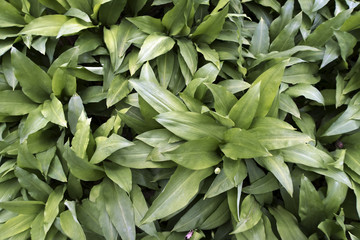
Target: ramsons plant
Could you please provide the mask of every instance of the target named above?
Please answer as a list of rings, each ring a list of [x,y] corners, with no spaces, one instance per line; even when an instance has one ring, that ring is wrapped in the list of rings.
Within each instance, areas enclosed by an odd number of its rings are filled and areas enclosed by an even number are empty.
[[[127,0],[0,0],[0,239],[73,240],[196,239],[282,239],[286,240],[319,239],[360,239],[360,59],[359,55],[360,25],[360,3],[350,0]]]

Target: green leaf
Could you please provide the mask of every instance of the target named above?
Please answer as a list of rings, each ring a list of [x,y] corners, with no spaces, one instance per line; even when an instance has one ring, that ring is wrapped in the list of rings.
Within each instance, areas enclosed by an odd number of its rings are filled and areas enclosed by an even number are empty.
[[[111,1],[107,1],[103,4],[101,6],[99,12],[99,21],[106,25],[111,25],[116,24],[124,9],[127,1],[121,0],[113,0]],[[78,0],[71,0],[75,2]]]
[[[231,179],[226,175],[225,171],[221,171],[215,178],[214,180],[207,191],[204,197],[204,199],[207,198],[211,198],[229,190],[235,187],[234,180],[235,179]]]
[[[316,230],[316,226],[323,220],[325,219],[324,206],[321,199],[319,194],[311,182],[307,177],[303,175],[301,179],[301,182],[299,198],[299,215],[303,224],[312,230]]]
[[[226,88],[222,86],[213,84],[204,84],[208,87],[212,94],[214,99],[215,108],[216,112],[222,115],[227,115],[237,101],[236,97],[233,94],[226,90]]]
[[[148,81],[138,80],[128,80],[131,84],[144,100],[153,108],[159,113],[163,113],[171,111],[187,111],[187,109],[183,102],[169,91],[162,87],[157,83],[152,82]]]
[[[218,146],[218,142],[216,140],[209,138],[211,139],[202,139],[189,141],[180,145],[179,147],[172,151],[164,153],[164,156],[167,157],[178,164],[189,169],[198,170],[208,168],[217,164],[221,161],[221,157],[217,155],[216,150]]]
[[[157,122],[158,122],[171,132],[180,137],[186,140],[197,140],[206,137],[211,137],[219,140],[223,139],[223,135],[226,127],[217,124],[214,119],[208,116],[202,114],[191,112],[167,112],[159,114],[155,118]]]
[[[227,13],[228,15],[229,5],[227,4],[222,10],[218,11],[220,9],[214,9],[214,11],[203,21],[200,24],[192,34],[191,37],[195,41],[199,43],[203,42],[204,43],[211,44],[219,35],[223,27]],[[220,0],[219,5],[221,2]],[[227,2],[229,1],[224,1]]]
[[[29,229],[35,217],[35,215],[25,215],[21,214],[17,216],[10,219],[5,223],[0,225],[0,231],[1,233],[0,240],[4,240],[23,232]]]
[[[270,51],[282,51],[290,49],[295,46],[295,41],[294,43],[295,38],[300,28],[302,21],[302,13],[300,13],[294,17],[284,28],[277,36],[272,42],[270,46]]]
[[[285,189],[286,189],[290,196],[294,195],[293,194],[293,184],[289,169],[287,164],[285,164],[284,159],[281,155],[277,155],[275,156],[256,158],[256,161],[261,165],[270,171],[278,180]]]
[[[174,51],[170,51],[165,54],[162,55],[157,58],[156,57],[157,68],[159,79],[160,85],[165,88],[167,88],[173,76],[175,69],[175,60],[176,62]],[[145,64],[143,68],[142,67],[142,72],[146,69],[151,69],[151,72],[153,72],[150,66],[151,65]],[[158,81],[156,79],[155,73],[153,76],[154,77],[154,81]],[[149,66],[147,67],[145,69],[145,66]]]
[[[359,112],[359,107],[357,106],[349,105],[347,109],[332,123],[322,135],[323,136],[331,136],[345,133],[350,132],[354,130],[359,128],[360,124],[359,120],[353,120],[352,117],[353,116],[358,112]]]
[[[216,210],[201,224],[199,228],[205,230],[215,229],[224,224],[230,220],[230,212],[228,204],[229,203],[225,200],[223,200]]]
[[[40,201],[24,201],[18,200],[20,201],[8,201],[0,202],[0,208],[13,212],[20,214],[31,215],[33,215],[37,213],[43,209],[44,207],[44,203]]]
[[[17,90],[11,91],[13,90],[3,90],[5,91],[0,91],[0,114],[2,115],[11,116],[24,115],[36,109],[38,105],[30,100],[27,96],[24,95],[22,91]]]
[[[320,47],[324,46],[327,41],[333,36],[334,29],[337,29],[343,25],[346,20],[347,19],[348,19],[351,13],[352,9],[347,9],[349,10],[343,11],[334,17],[326,21],[321,24],[306,38],[305,43],[305,44],[309,46]]]
[[[63,95],[67,96],[71,96],[75,94],[76,92],[76,85],[77,87],[76,79],[73,75],[69,74],[71,73],[65,69],[59,68],[55,71],[55,72],[52,79],[52,90],[54,94],[56,97],[60,97]]]
[[[353,53],[353,49],[355,46],[357,42],[357,39],[351,34],[346,32],[340,31],[334,31],[334,35],[335,35],[339,45],[342,59],[345,61],[346,61],[347,57],[348,57]]]
[[[260,142],[256,137],[256,136],[245,130],[238,128],[232,128],[225,132],[224,139],[226,144],[220,146],[221,150],[226,156],[235,160],[243,158],[251,158],[263,156],[272,156],[267,150]]]
[[[190,30],[187,25],[189,16],[192,9],[193,3],[193,1],[187,0],[179,0],[174,3],[175,5],[174,7],[165,14],[162,20],[162,25],[165,26],[168,31],[169,31],[170,35],[177,35],[181,33],[184,29],[188,31],[189,32]]]
[[[244,129],[248,129],[250,126],[254,118],[257,111],[258,106],[260,99],[260,84],[255,84],[241,97],[231,109],[229,113],[229,117],[234,121],[236,127],[238,127]]]
[[[150,16],[137,16],[139,17],[125,18],[132,23],[137,27],[143,32],[149,34],[151,34],[157,32],[164,32],[165,29],[161,22],[161,20]]]
[[[196,171],[187,169],[179,166],[171,177],[163,190],[160,194],[154,201],[147,212],[142,221],[142,223],[147,223],[159,219],[166,217],[176,212],[186,206],[193,198],[198,192],[201,181],[207,177],[212,173],[211,169],[198,170]]]
[[[45,100],[49,98],[51,91],[51,78],[36,64],[32,61],[25,55],[16,49],[12,47],[11,54],[11,63],[13,66],[15,75],[20,84],[25,95],[35,102],[40,103],[44,102]]]
[[[279,105],[279,109],[281,109],[281,110],[289,113],[298,118],[300,118],[300,113],[298,108],[296,104],[293,100],[288,94],[282,93],[280,94]]]
[[[80,118],[76,126],[76,131],[72,140],[72,144],[71,148],[75,153],[78,157],[84,159],[86,156],[86,152],[90,139],[90,130],[91,132],[90,125],[91,119],[80,116]]]
[[[179,47],[181,56],[182,56],[192,75],[194,75],[197,69],[198,63],[198,55],[197,53],[194,45],[193,42],[185,38],[180,38],[178,39],[177,40],[177,44]]]
[[[64,186],[57,186],[50,194],[45,206],[44,214],[43,227],[45,234],[49,231],[50,228],[53,224],[59,212],[59,205],[62,200],[64,196],[63,196],[66,189],[66,187]]]
[[[134,212],[131,200],[124,190],[123,190],[111,181],[105,180],[102,184],[102,194],[104,194],[104,198],[105,202],[106,210],[110,217],[111,221],[120,235],[122,239],[135,240],[135,236],[136,234],[135,229],[135,225]]]
[[[147,61],[151,60],[161,55],[166,53],[172,49],[175,43],[175,41],[171,38],[167,36],[156,34],[158,33],[151,33],[145,40],[142,46],[141,46],[137,61],[137,63],[143,63]]]
[[[59,31],[65,22],[66,22],[70,19],[66,16],[62,15],[47,15],[36,18],[33,20],[23,28],[19,34],[34,35],[42,36],[55,37],[58,35]]]
[[[33,169],[42,170],[41,167],[40,161],[31,154],[28,148],[26,140],[24,143],[20,144],[18,151],[17,162],[18,167],[25,168]]]
[[[298,225],[298,223],[295,217],[289,212],[279,205],[275,208],[269,208],[270,213],[275,217],[277,229],[282,240],[283,239],[293,239],[306,240],[307,238],[304,234],[300,229]]]
[[[285,69],[282,81],[286,83],[296,84],[298,83],[311,84],[315,84],[320,81],[320,77],[315,77],[314,74],[315,74],[319,71],[319,67],[315,64],[309,63],[301,63],[293,65],[289,68]]]
[[[134,146],[132,146],[118,150],[110,156],[109,155],[108,159],[122,166],[126,167],[139,169],[152,168],[159,168],[172,166],[175,164],[169,163],[159,163],[147,160],[148,156],[153,149],[153,148],[145,144],[140,141],[134,141]]]
[[[27,172],[27,171],[17,167],[15,170],[15,174],[21,186],[27,190],[28,190],[28,192],[34,199],[45,202],[52,191],[51,187],[47,184],[38,178],[35,174]]]
[[[234,184],[236,186],[240,185],[242,182],[247,176],[246,166],[243,160],[239,160],[235,161],[231,159],[227,158],[224,158],[223,161],[223,169],[225,174],[227,178],[231,180]]]
[[[287,148],[279,150],[281,151],[281,155],[283,156],[285,161],[288,162],[305,165],[310,167],[319,168],[327,168],[324,166],[326,166],[322,156],[324,153],[320,150],[313,146],[309,144],[300,144]]]
[[[110,29],[104,28],[104,41],[109,52],[110,57],[113,69],[115,72],[118,70],[124,59],[126,50],[130,47],[131,43],[130,40],[134,38],[138,30],[130,23],[126,21],[122,21],[120,25],[111,25]]]
[[[17,87],[18,82],[16,78],[14,73],[14,69],[12,65],[11,64],[11,55],[8,53],[2,57],[2,68],[6,81],[12,88],[12,90],[15,90],[16,85]]]
[[[300,144],[304,144],[313,140],[308,135],[295,131],[287,129],[274,129],[270,126],[266,127],[253,128],[248,131],[253,134],[258,140],[266,149],[271,150],[285,148]]]
[[[0,9],[2,9],[2,13],[0,16],[0,28],[2,28],[16,26],[20,27],[24,26],[25,22],[23,16],[21,16],[21,13],[10,3],[4,0],[1,0],[0,3]]]
[[[198,228],[205,222],[208,217],[217,210],[219,206],[224,200],[224,195],[220,195],[218,196],[213,198],[207,199],[201,199],[194,204],[179,220],[175,225],[172,231],[180,232],[183,231],[188,231],[189,229],[193,229]]]
[[[269,29],[270,31],[270,35],[271,39],[275,39],[283,29],[291,20],[293,16],[294,2],[293,0],[289,0],[282,6],[280,12],[280,16],[273,21],[272,22]]]
[[[114,163],[110,162],[104,162],[104,167],[106,175],[115,183],[122,189],[126,191],[128,193],[130,193],[132,189],[132,174],[130,168],[124,167]]]
[[[258,106],[256,113],[256,116],[260,117],[264,117],[269,111],[274,100],[277,95],[278,91],[283,75],[286,64],[286,62],[282,62],[270,68],[264,72],[256,79],[252,85],[252,87],[253,87],[257,86],[255,85],[260,82],[260,98]]]
[[[262,194],[266,193],[271,192],[280,188],[278,180],[275,178],[273,174],[269,172],[268,174],[263,177],[262,177],[255,181],[250,185],[243,188],[242,190],[244,193],[253,194]]]
[[[346,185],[339,182],[331,178],[326,178],[327,186],[327,191],[326,196],[322,201],[324,205],[325,211],[326,212],[328,217],[333,213],[338,211],[341,205],[344,201],[347,195],[348,188]]]
[[[66,210],[60,214],[60,224],[63,231],[69,238],[73,239],[86,240],[86,237],[84,232],[80,224],[70,211],[71,210]]]
[[[241,205],[240,221],[236,225],[232,234],[234,234],[246,231],[254,227],[260,220],[262,216],[262,212],[261,211],[260,206],[252,195],[248,195],[243,201]]]
[[[140,187],[138,185],[134,185],[130,195],[133,205],[134,210],[135,222],[136,226],[138,227],[148,234],[153,236],[157,235],[157,231],[153,222],[152,223],[144,224],[141,225],[140,222],[148,210],[148,207],[144,196],[142,192]]]
[[[57,37],[58,38],[62,36],[68,36],[76,34],[85,29],[96,27],[90,23],[84,21],[80,19],[75,18],[71,18],[71,19],[66,21],[61,27],[58,32]]]
[[[133,145],[133,143],[120,136],[116,134],[112,134],[109,138],[103,137],[98,137],[95,139],[96,143],[96,149],[91,159],[90,158],[90,163],[95,164],[96,164],[104,160],[113,153],[118,150],[122,148],[128,147]]]
[[[254,34],[251,41],[250,47],[249,49],[252,54],[256,56],[257,55],[261,53],[267,53],[269,48],[270,42],[268,26],[267,25],[263,19],[260,19],[260,21],[257,26],[255,30]]]
[[[212,62],[213,64],[217,66],[218,69],[222,68],[221,67],[219,57],[219,53],[215,50],[211,48],[210,47],[210,46],[204,43],[199,43],[201,44],[196,45],[196,50],[204,56],[205,60]]]
[[[360,150],[357,148],[350,148],[346,150],[346,153],[344,162],[351,170],[355,172],[359,175],[360,175],[360,164],[358,160],[358,158],[360,155]]]
[[[360,13],[357,11],[352,15],[348,17],[342,25],[340,29],[341,31],[348,32],[352,30],[354,30],[360,28],[360,23],[359,25],[360,17]]]
[[[325,104],[324,99],[324,98],[318,89],[313,86],[309,84],[297,84],[297,85],[290,87],[285,93],[292,97],[296,97],[303,96],[308,99],[313,100],[323,105]]]
[[[88,162],[87,159],[83,159],[78,157],[73,150],[69,149],[68,142],[64,147],[64,151],[63,156],[67,163],[71,173],[76,177],[82,180],[87,181],[95,181],[101,179],[104,175],[103,169],[99,167]]]
[[[331,40],[330,40],[326,43],[325,47],[325,51],[324,55],[320,68],[322,68],[329,64],[331,62],[335,60],[339,57],[340,53],[340,50],[338,45],[335,41]]]
[[[62,104],[52,93],[51,98],[51,102],[50,100],[46,100],[43,105],[41,112],[42,114],[47,120],[52,122],[63,127],[67,127],[67,123],[65,117]]]

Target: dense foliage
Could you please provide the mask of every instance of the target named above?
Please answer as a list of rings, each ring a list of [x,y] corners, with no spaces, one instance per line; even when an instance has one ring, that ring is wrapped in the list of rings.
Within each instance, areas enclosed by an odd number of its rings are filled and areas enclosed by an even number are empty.
[[[92,239],[222,239],[283,239],[287,240],[318,239],[360,239],[360,62],[359,51],[360,29],[360,3],[350,0],[127,0],[0,0],[0,239]]]

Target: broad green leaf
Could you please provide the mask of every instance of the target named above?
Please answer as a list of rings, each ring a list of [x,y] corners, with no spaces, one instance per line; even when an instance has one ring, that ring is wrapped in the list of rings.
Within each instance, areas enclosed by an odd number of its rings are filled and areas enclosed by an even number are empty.
[[[142,223],[147,223],[159,219],[166,217],[176,212],[184,207],[189,204],[189,203],[198,192],[200,183],[213,172],[211,169],[198,170],[196,171],[187,169],[179,166],[171,177],[163,190],[160,194],[154,201],[147,212],[142,221]]]
[[[288,94],[282,93],[280,94],[279,105],[279,109],[281,109],[281,110],[289,113],[298,118],[300,118],[300,113],[298,108],[296,104],[293,100]]]
[[[295,46],[295,42],[294,42],[296,34],[298,33],[302,20],[302,13],[300,13],[294,17],[284,28],[277,36],[272,42],[270,46],[270,51],[283,51],[289,49],[290,49]]]
[[[281,155],[275,155],[277,156],[272,156],[266,157],[256,158],[256,161],[261,165],[270,171],[278,180],[285,189],[286,189],[290,196],[294,195],[293,194],[293,184],[289,169],[287,164],[285,164],[284,159]]]
[[[215,65],[220,69],[221,67],[219,57],[219,53],[215,50],[211,48],[210,47],[210,46],[204,43],[201,43],[196,45],[196,50],[204,56],[205,60],[212,62]]]
[[[286,83],[295,84],[300,83],[311,84],[315,84],[319,82],[320,81],[320,77],[315,77],[314,74],[315,74],[319,71],[319,67],[315,64],[311,63],[300,63],[294,65],[289,68],[285,69],[282,81]]]
[[[318,89],[313,86],[309,84],[297,84],[297,85],[290,87],[285,93],[292,97],[296,97],[303,96],[308,99],[313,100],[323,105],[325,104],[324,99],[324,98]]]
[[[64,186],[57,186],[50,194],[45,206],[44,214],[43,227],[45,234],[47,233],[54,222],[59,212],[59,205],[62,200],[64,196],[63,196],[66,189],[66,187]]]
[[[16,49],[12,47],[11,54],[11,62],[14,68],[14,72],[16,77],[20,84],[25,95],[35,102],[40,103],[44,102],[47,99],[49,99],[51,91],[51,78],[37,65],[32,61],[25,55]]]
[[[214,103],[216,112],[222,115],[227,115],[237,101],[236,97],[233,94],[226,90],[226,88],[218,85],[212,84],[204,84],[208,87],[212,94],[214,99]]]
[[[309,144],[300,144],[288,148],[282,149],[280,150],[281,154],[284,158],[285,161],[288,162],[305,165],[310,167],[319,168],[326,168],[325,163],[322,156],[322,151],[313,146]]]
[[[67,1],[70,6],[70,7],[78,9],[90,15],[92,11],[91,6],[91,1],[87,0],[67,0]]]
[[[104,28],[104,41],[109,52],[110,57],[112,65],[114,71],[118,70],[124,59],[126,50],[130,47],[131,43],[130,40],[134,38],[138,31],[134,25],[126,21],[122,21],[120,25],[111,25],[110,29]]]
[[[314,1],[314,3],[312,7],[312,12],[315,12],[319,10],[325,6],[329,1],[330,0],[321,0],[317,1]]]
[[[128,80],[131,84],[144,100],[153,108],[159,113],[163,113],[171,111],[187,111],[187,109],[183,102],[169,91],[162,87],[157,83],[147,81],[135,80]]]
[[[238,128],[232,128],[225,132],[224,139],[226,144],[220,146],[223,153],[228,157],[235,160],[243,158],[251,158],[263,156],[272,156],[267,150],[260,142],[256,137],[256,136],[245,130]]]
[[[348,187],[344,184],[337,181],[331,178],[326,178],[327,186],[327,191],[326,196],[322,201],[324,205],[325,211],[326,212],[328,217],[330,217],[330,213],[331,214],[338,211],[341,205],[344,201],[347,195]]]
[[[55,37],[58,35],[59,31],[65,22],[66,22],[70,19],[66,16],[62,15],[46,15],[33,19],[30,23],[25,26],[19,34],[34,35],[42,36]]]
[[[224,195],[220,195],[218,196],[213,198],[207,199],[201,199],[190,208],[179,220],[175,225],[172,231],[180,232],[183,231],[188,231],[188,229],[192,229],[199,228],[205,221],[219,206],[224,200]]]
[[[57,37],[58,38],[62,36],[68,36],[76,34],[85,29],[91,28],[95,27],[95,26],[80,19],[75,18],[71,18],[71,19],[66,21],[61,27],[58,32]]]
[[[27,141],[23,142],[25,143],[20,144],[18,151],[17,162],[17,166],[21,168],[27,168],[31,169],[42,170],[40,162],[37,158],[35,158],[33,154],[31,154],[29,150],[27,145]]]
[[[171,163],[161,163],[150,161],[147,160],[148,156],[153,149],[153,148],[145,144],[140,141],[134,141],[134,146],[132,146],[118,150],[110,156],[107,158],[113,162],[125,167],[140,169],[151,168],[155,168],[170,167],[175,165]]]
[[[30,234],[32,239],[37,239],[41,240],[45,239],[45,234],[43,226],[44,222],[44,211],[42,210],[43,211],[39,211],[37,215],[31,225],[31,227]]]
[[[335,60],[339,57],[340,53],[340,50],[338,45],[335,41],[331,40],[329,40],[325,45],[325,51],[324,55],[320,68],[322,68],[329,64],[331,62]]]
[[[154,223],[152,223],[144,224],[140,225],[141,218],[142,219],[148,210],[148,208],[147,203],[143,194],[140,187],[138,185],[134,185],[132,190],[130,194],[131,200],[133,204],[134,213],[135,221],[136,226],[138,227],[148,234],[153,236],[157,235],[157,232]]]
[[[331,136],[345,133],[350,132],[354,130],[359,128],[360,124],[360,122],[356,120],[352,120],[352,116],[354,116],[359,110],[358,106],[349,105],[347,109],[332,123],[322,135],[323,136]]]
[[[205,230],[215,229],[224,224],[230,220],[230,212],[228,204],[229,203],[225,200],[223,200],[216,210],[201,224],[199,228]]]
[[[295,131],[287,129],[274,129],[270,126],[266,128],[262,127],[249,129],[249,132],[253,134],[264,147],[269,150],[279,149],[289,147],[300,144],[304,144],[313,140],[308,135]]]
[[[127,192],[128,193],[130,193],[132,188],[132,174],[130,168],[124,167],[120,165],[110,162],[104,162],[104,167],[106,175],[115,183],[121,188]]]
[[[63,231],[70,239],[73,239],[86,240],[86,236],[80,224],[76,218],[74,218],[73,214],[69,211],[71,210],[66,210],[60,214],[60,224]]]
[[[333,18],[330,19],[326,21],[321,24],[306,38],[305,43],[305,44],[309,46],[320,47],[324,46],[327,41],[333,36],[334,29],[337,29],[343,25],[346,20],[347,19],[348,19],[351,13],[352,9],[347,9],[349,10],[343,11]]]
[[[19,214],[32,215],[36,214],[43,209],[45,204],[43,202],[39,201],[32,201],[26,200],[28,201],[24,201],[18,200],[20,201],[8,201],[0,202],[0,208],[5,209],[9,211],[14,212]]]
[[[252,195],[248,195],[243,201],[241,205],[240,221],[236,225],[232,234],[234,234],[246,231],[254,227],[260,220],[262,216],[262,212],[261,211],[260,206],[253,196]]]
[[[67,118],[69,123],[70,129],[73,135],[74,135],[76,131],[76,127],[78,122],[78,120],[82,113],[84,113],[84,108],[83,103],[81,97],[77,95],[73,95],[70,99],[68,103],[68,111]]]
[[[69,147],[67,142],[67,145],[65,145],[64,150],[63,156],[67,163],[71,173],[76,177],[82,180],[87,181],[95,181],[101,179],[104,175],[103,169],[102,168],[92,164],[87,161],[87,159],[83,159],[77,156],[73,150]]]
[[[279,205],[275,208],[269,208],[270,213],[275,217],[277,229],[282,240],[283,239],[291,239],[306,240],[307,238],[304,234],[300,229],[298,225],[298,223],[295,217],[289,212]]]
[[[180,141],[181,139],[177,137],[166,129],[154,129],[156,130],[151,130],[143,133],[135,137],[138,139],[150,146],[155,147],[159,146],[163,144],[169,143],[176,142]]]
[[[306,228],[310,229],[315,230],[317,225],[325,218],[324,205],[321,199],[319,194],[311,182],[307,177],[303,175],[301,179],[301,182],[299,198],[299,215],[301,219],[302,223],[306,224]]]
[[[274,100],[277,94],[283,75],[286,64],[286,62],[282,62],[270,68],[264,72],[256,79],[252,85],[252,87],[256,87],[256,84],[260,82],[260,98],[257,110],[255,116],[262,117],[266,116],[266,115],[269,111]]]
[[[216,140],[209,138],[211,139],[202,139],[189,141],[180,145],[179,147],[172,151],[164,153],[164,156],[167,157],[178,164],[186,168],[196,170],[204,169],[208,168],[217,164],[221,161],[221,157],[215,152],[218,147],[218,143]]]
[[[359,22],[360,18],[360,14],[358,11],[352,15],[346,19],[346,20],[341,27],[340,30],[346,32],[356,29],[358,29],[360,27]]]
[[[47,120],[63,127],[67,127],[67,121],[66,121],[63,109],[63,106],[61,102],[52,94],[51,97],[51,102],[50,100],[46,100],[43,105],[41,112],[42,114]]]
[[[187,0],[179,0],[175,2],[174,3],[175,6],[170,10],[166,12],[162,20],[162,25],[166,27],[167,30],[169,31],[170,35],[177,35],[182,33],[182,31],[186,30],[186,34],[188,34],[190,30],[187,25],[189,16],[192,9],[193,1]]]
[[[5,223],[0,225],[0,231],[1,233],[0,240],[4,240],[23,232],[29,229],[36,215],[25,215],[21,214],[17,216],[10,219]]]
[[[161,22],[161,20],[150,16],[137,16],[139,17],[125,18],[132,23],[142,31],[145,33],[150,34],[154,33],[155,32],[164,32],[165,29]]]
[[[87,155],[86,151],[90,140],[91,129],[90,128],[91,119],[89,118],[84,118],[81,116],[76,126],[76,131],[72,140],[72,144],[71,148],[79,158],[84,159]]]
[[[234,180],[229,178],[228,177],[225,172],[226,171],[221,171],[215,178],[207,191],[204,197],[204,199],[214,197],[235,187]]]
[[[63,168],[59,159],[58,156],[55,156],[50,165],[48,175],[49,177],[62,182],[67,182],[67,179],[64,172]]]
[[[114,0],[110,1],[107,1],[103,4],[101,6],[99,12],[99,21],[106,25],[111,25],[116,24],[124,9],[127,1],[123,0]],[[71,0],[74,1],[74,2],[79,0]]]
[[[71,7],[64,15],[71,17],[72,17],[82,20],[87,23],[91,23],[91,20],[89,16],[83,11],[77,8],[73,8]]]
[[[360,155],[360,149],[356,148],[350,148],[346,150],[345,160],[344,161],[347,166],[353,171],[360,175],[360,161],[359,163],[358,158]]]
[[[356,73],[358,74],[354,74],[347,83],[342,92],[342,94],[348,94],[348,93],[358,89],[360,88],[359,80],[360,78],[360,73]]]
[[[197,140],[206,137],[211,137],[219,140],[223,139],[223,135],[226,127],[217,124],[214,119],[208,116],[202,114],[191,112],[166,112],[160,114],[155,117],[156,121],[158,122],[171,132],[180,137],[186,140]]]
[[[276,179],[272,173],[268,173],[266,176],[262,177],[255,181],[250,185],[243,188],[242,190],[244,193],[253,194],[262,194],[266,193],[271,192],[280,188],[278,180]]]
[[[128,1],[127,3],[130,8],[131,8],[134,13],[134,15],[138,15],[137,14],[145,5],[147,1],[148,0],[136,0],[132,1]]]
[[[77,87],[76,79],[73,75],[69,74],[71,73],[65,69],[59,68],[55,71],[55,72],[52,79],[52,91],[56,97],[60,97],[63,95],[67,96],[71,96],[75,94],[76,92],[76,85]]]
[[[157,69],[159,78],[159,82],[162,87],[167,88],[173,76],[174,72],[174,68],[176,65],[176,61],[175,57],[176,55],[172,52],[174,51],[170,51],[165,54],[162,55],[157,58],[156,57]],[[148,66],[151,71],[152,71],[151,67],[149,67],[147,62],[142,69],[142,71],[146,69],[145,66]],[[156,82],[156,78],[155,73],[154,76]]]
[[[35,174],[27,172],[27,171],[17,167],[15,170],[15,174],[21,186],[27,190],[28,192],[34,199],[45,202],[52,191],[51,187],[46,183],[39,179]]]
[[[334,31],[334,35],[335,35],[339,45],[342,59],[345,61],[346,61],[347,57],[351,55],[353,53],[353,49],[355,46],[357,42],[357,39],[351,34],[346,32],[340,31]]]
[[[254,118],[257,111],[258,106],[260,99],[260,84],[256,84],[251,87],[233,106],[230,110],[229,114],[230,120],[231,118],[234,122],[236,127],[238,127],[244,129],[248,129],[250,126]]]
[[[96,143],[96,149],[93,155],[90,160],[90,163],[95,164],[96,164],[104,160],[113,153],[118,150],[122,148],[128,147],[133,145],[133,143],[120,136],[116,134],[112,134],[109,138],[103,137],[98,137],[95,139]]]
[[[203,21],[200,24],[193,33],[192,32],[191,38],[198,43],[204,42],[205,43],[210,44],[217,38],[223,27],[224,22],[229,9],[229,5],[227,4],[223,9],[217,12],[213,12]],[[221,2],[220,0],[219,5]]]
[[[14,73],[14,69],[12,65],[11,64],[11,55],[8,53],[2,57],[2,68],[6,81],[12,88],[14,90],[18,83]]]
[[[181,56],[182,56],[192,75],[194,75],[197,69],[198,63],[198,55],[195,48],[194,44],[189,40],[185,38],[180,38],[178,39],[177,40],[177,44],[179,47]]]
[[[223,170],[227,178],[233,181],[234,185],[237,186],[241,184],[242,182],[247,176],[246,166],[243,160],[239,160],[235,161],[231,159],[227,158],[224,158],[223,161]]]
[[[106,210],[110,217],[111,221],[120,235],[122,239],[135,240],[135,234],[136,236],[135,227],[135,223],[134,212],[131,200],[124,190],[123,190],[114,183],[110,181],[106,180],[102,184],[102,194],[104,194],[104,198],[105,202]]]
[[[50,76],[54,76],[55,72],[60,68],[63,66],[70,67],[76,67],[80,53],[80,47],[73,47],[62,53],[59,57],[55,59],[49,68],[47,72]]]
[[[175,41],[171,38],[167,36],[156,34],[158,33],[151,33],[145,40],[142,46],[141,46],[137,61],[139,63],[143,63],[147,61],[151,60],[161,55],[166,53],[172,49],[175,43]]]
[[[261,53],[267,53],[269,48],[270,43],[269,32],[268,27],[263,19],[261,19],[256,28],[253,36],[251,42],[250,47],[249,49],[252,54],[256,56],[257,55]]]
[[[21,16],[21,13],[10,3],[4,0],[1,0],[0,3],[0,9],[2,9],[2,13],[0,16],[0,27],[2,28],[16,26],[21,27],[25,25],[25,22],[23,16]]]
[[[291,20],[293,16],[294,2],[293,0],[289,0],[282,6],[280,12],[280,16],[273,21],[272,22],[269,29],[271,39],[275,39],[281,31]]]
[[[82,225],[84,227],[85,231],[90,230],[90,231],[98,234],[99,235],[103,235],[103,234],[99,221],[99,216],[100,214],[97,207],[95,203],[87,199],[83,199],[85,200],[82,200],[82,204],[76,206],[77,216],[79,221]]]
[[[39,107],[29,113],[23,125],[20,125],[19,128],[20,143],[23,143],[28,137],[30,135],[45,127],[49,121],[41,114],[42,106],[39,106]]]

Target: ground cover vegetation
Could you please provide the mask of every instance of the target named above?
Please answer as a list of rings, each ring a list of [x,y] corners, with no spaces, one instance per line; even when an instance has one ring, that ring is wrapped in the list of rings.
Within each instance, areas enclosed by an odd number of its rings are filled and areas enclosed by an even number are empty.
[[[350,0],[83,0],[0,0],[0,239],[69,239],[80,240],[145,239],[272,239],[300,240],[305,239],[360,239],[360,60],[359,54],[360,22],[360,3]]]

